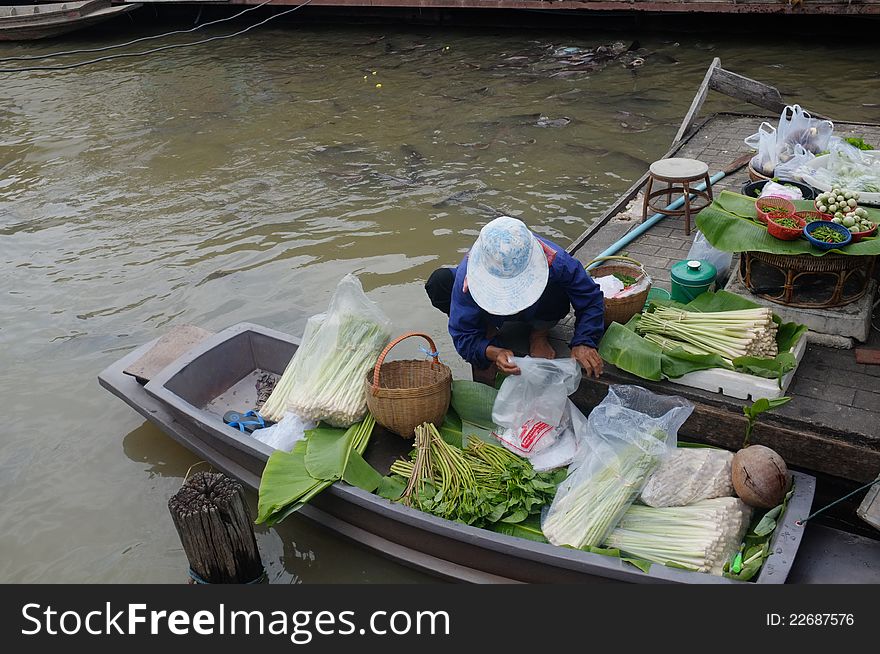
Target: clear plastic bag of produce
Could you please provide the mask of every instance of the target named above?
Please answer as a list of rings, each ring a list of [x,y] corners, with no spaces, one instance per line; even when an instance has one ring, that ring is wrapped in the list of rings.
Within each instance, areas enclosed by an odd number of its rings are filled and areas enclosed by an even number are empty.
[[[553,502],[542,522],[542,531],[551,543],[579,548],[599,546],[631,504],[635,501],[651,473],[676,446],[678,430],[693,410],[693,404],[679,397],[658,395],[637,386],[612,385],[609,389],[608,395],[590,414],[587,420],[587,432],[578,458],[569,468],[569,477],[560,485]]]
[[[277,421],[288,411],[313,421],[323,421],[335,427],[347,427],[361,420],[367,412],[364,385],[365,376],[389,341],[391,332],[391,322],[376,304],[367,298],[357,277],[349,273],[339,283],[331,299],[327,312],[313,316],[308,320],[302,342],[261,411],[264,416]]]
[[[298,415],[288,412],[280,421],[268,427],[252,431],[252,437],[275,449],[287,452],[291,451],[294,445],[304,437],[305,431],[313,429],[317,426],[316,422],[302,419]]]
[[[750,147],[757,150],[757,154],[752,158],[751,163],[752,167],[757,171],[767,176],[772,176],[778,162],[777,143],[777,139],[776,128],[766,122],[762,122],[758,129],[757,133],[745,139],[745,143]]]
[[[834,128],[831,121],[814,118],[797,103],[786,107],[782,112],[776,130],[776,136],[778,159],[781,164],[790,160],[795,154],[796,146],[799,145],[809,152],[814,154],[827,150]]]
[[[783,181],[783,185],[772,181],[768,182],[762,190],[761,198],[766,194],[791,199],[802,199],[802,192],[797,187],[785,187],[784,180],[800,182],[807,167],[816,156],[798,143],[794,147],[793,155],[784,163],[777,165],[774,176]]]
[[[508,376],[501,385],[493,407],[492,419],[497,428],[495,435],[506,448],[530,460],[534,466],[545,470],[570,463],[577,447],[574,432],[573,418],[570,411],[568,396],[577,390],[582,375],[579,363],[573,357],[555,360],[527,357],[514,357],[514,363],[521,369],[521,374]]]
[[[731,465],[734,456],[732,452],[713,448],[678,448],[666,457],[648,479],[641,493],[639,500],[644,504],[655,508],[690,505],[701,500],[734,496],[734,489],[732,484]]]
[[[703,260],[713,264],[716,269],[716,288],[722,288],[728,277],[733,254],[729,252],[724,252],[713,247],[708,241],[701,231],[697,230],[695,234],[693,243],[687,255],[687,260]]]
[[[880,158],[873,155],[873,151],[862,151],[842,139],[834,138],[830,143],[828,156],[820,160],[823,165],[819,165],[814,161],[804,167],[804,174],[808,179],[809,183],[815,186],[831,188],[843,188],[852,191],[876,193],[880,192]]]

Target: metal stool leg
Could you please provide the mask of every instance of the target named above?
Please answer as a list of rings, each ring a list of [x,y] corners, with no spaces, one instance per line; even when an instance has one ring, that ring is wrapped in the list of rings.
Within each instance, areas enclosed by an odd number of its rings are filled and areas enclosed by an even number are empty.
[[[646,221],[648,217],[649,201],[650,196],[653,186],[653,176],[649,175],[647,181],[646,188],[644,193],[643,212],[642,222]]]
[[[689,184],[686,180],[682,182],[683,187],[684,205],[685,229],[685,235],[690,235],[691,231],[690,226],[690,193]]]

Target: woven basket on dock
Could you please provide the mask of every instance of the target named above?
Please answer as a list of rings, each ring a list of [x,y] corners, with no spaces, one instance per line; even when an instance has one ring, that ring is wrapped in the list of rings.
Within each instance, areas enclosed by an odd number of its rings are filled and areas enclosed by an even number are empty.
[[[599,278],[617,273],[627,275],[641,281],[644,277],[648,277],[648,285],[641,291],[632,295],[621,298],[604,298],[605,310],[604,321],[606,327],[613,322],[625,323],[642,310],[644,306],[651,288],[650,278],[641,263],[628,257],[620,256],[609,256],[595,259],[586,265],[586,269],[597,262],[612,261],[612,263],[603,263],[590,271],[590,275],[594,278]]]
[[[757,171],[753,166],[751,159],[748,165],[748,169],[749,177],[751,181],[766,181],[771,179],[771,178]]]
[[[380,354],[374,369],[365,379],[367,407],[378,423],[387,429],[405,438],[412,438],[415,427],[429,421],[439,428],[443,421],[450,405],[452,374],[448,366],[440,363],[433,340],[426,334],[409,332],[392,341]],[[400,342],[414,336],[422,337],[428,342],[432,356],[432,360],[407,360],[384,362],[389,351]]]

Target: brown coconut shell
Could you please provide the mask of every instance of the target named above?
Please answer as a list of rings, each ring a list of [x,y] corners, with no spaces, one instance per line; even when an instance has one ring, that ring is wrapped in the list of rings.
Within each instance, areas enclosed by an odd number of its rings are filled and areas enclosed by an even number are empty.
[[[732,482],[737,495],[747,504],[754,507],[767,509],[775,507],[783,502],[791,483],[790,475],[785,462],[779,454],[770,448],[760,445],[753,445],[736,452],[732,462]]]

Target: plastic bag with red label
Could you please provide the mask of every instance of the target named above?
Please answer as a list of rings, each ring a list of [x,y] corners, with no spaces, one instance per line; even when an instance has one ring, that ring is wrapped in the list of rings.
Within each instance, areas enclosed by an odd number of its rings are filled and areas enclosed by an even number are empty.
[[[517,356],[512,360],[520,369],[522,374],[506,377],[494,402],[492,418],[497,427],[495,435],[507,449],[529,460],[536,470],[547,470],[565,465],[572,461],[578,448],[575,430],[579,421],[584,419],[567,397],[578,388],[582,374],[578,362],[571,358],[555,360]]]

